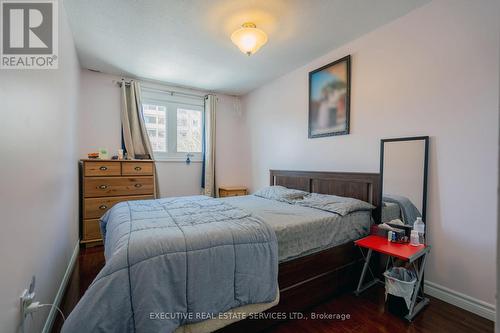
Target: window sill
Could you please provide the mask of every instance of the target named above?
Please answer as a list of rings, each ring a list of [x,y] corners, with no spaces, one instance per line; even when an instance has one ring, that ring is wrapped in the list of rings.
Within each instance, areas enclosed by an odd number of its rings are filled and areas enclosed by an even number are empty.
[[[160,159],[154,159],[154,162],[157,163],[186,163],[186,159],[166,158],[162,158]],[[199,159],[191,159],[191,163],[202,163],[203,161]]]

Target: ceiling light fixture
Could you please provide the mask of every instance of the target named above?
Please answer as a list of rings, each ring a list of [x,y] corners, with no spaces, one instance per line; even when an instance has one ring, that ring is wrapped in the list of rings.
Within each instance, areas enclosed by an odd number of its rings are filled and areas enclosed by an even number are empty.
[[[249,22],[243,24],[240,28],[232,33],[231,38],[232,41],[241,51],[249,56],[255,53],[266,43],[268,39],[266,34],[263,30],[258,29],[254,23]]]

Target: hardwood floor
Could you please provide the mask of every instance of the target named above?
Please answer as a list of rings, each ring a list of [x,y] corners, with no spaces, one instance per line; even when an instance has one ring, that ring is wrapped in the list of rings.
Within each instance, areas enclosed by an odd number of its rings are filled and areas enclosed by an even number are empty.
[[[81,249],[76,265],[68,283],[68,285],[61,303],[61,309],[66,316],[69,315],[79,300],[83,295],[93,280],[97,275],[104,265],[105,262],[104,257],[103,246],[90,247],[92,248]],[[62,318],[58,315],[51,332],[55,333],[60,332],[62,325]]]
[[[371,333],[402,332],[414,333],[435,332],[465,333],[484,332],[493,332],[494,328],[493,322],[431,297],[431,302],[427,308],[422,311],[411,324],[387,312],[384,306],[384,292],[383,287],[374,287],[357,297],[350,293],[344,294],[314,308],[308,313],[304,314],[305,318],[284,323],[274,327],[266,332],[281,333],[292,333],[296,332],[311,333],[355,332],[360,333],[367,332]],[[69,314],[104,264],[103,246],[99,246],[94,248],[82,249],[61,305],[63,312]],[[349,315],[349,319],[342,320],[328,319],[311,319],[313,314],[318,315],[328,314]],[[58,317],[55,322],[52,332],[55,333],[59,332],[63,321]]]

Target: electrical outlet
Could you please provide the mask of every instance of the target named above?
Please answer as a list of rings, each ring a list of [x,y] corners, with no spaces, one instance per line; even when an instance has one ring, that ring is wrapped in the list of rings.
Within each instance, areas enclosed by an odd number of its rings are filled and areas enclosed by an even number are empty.
[[[32,304],[34,299],[36,295],[34,291],[35,287],[35,276],[32,276],[32,279],[30,284],[29,289],[25,289],[22,293],[20,297],[20,306],[22,318],[23,321],[24,319],[28,313],[27,308]]]

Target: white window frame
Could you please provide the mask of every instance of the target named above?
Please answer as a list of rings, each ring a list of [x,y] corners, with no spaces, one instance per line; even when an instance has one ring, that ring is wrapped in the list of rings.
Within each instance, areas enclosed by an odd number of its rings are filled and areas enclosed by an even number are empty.
[[[166,130],[167,152],[153,152],[154,160],[158,161],[181,162],[186,162],[188,152],[177,152],[177,108],[199,111],[201,115],[202,122],[201,123],[203,134],[204,118],[203,120],[204,108],[204,101],[203,97],[199,97],[184,96],[181,94],[172,94],[167,92],[163,92],[157,89],[150,89],[143,87],[142,90],[142,104],[152,104],[166,107]],[[202,152],[189,152],[191,162],[202,162]],[[203,148],[203,142],[204,138],[202,136],[202,150]]]

